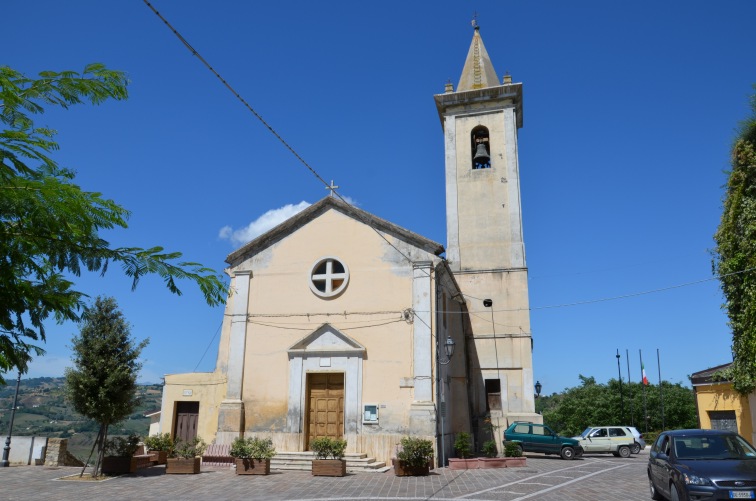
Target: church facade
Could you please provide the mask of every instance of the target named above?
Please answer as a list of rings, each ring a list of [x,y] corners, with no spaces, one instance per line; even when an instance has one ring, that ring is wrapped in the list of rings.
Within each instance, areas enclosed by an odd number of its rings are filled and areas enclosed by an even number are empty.
[[[501,431],[513,420],[541,421],[534,411],[532,351],[520,199],[517,131],[522,125],[522,85],[505,76],[501,84],[476,28],[457,91],[450,85],[435,99],[444,132],[448,248],[331,196],[321,200],[226,257],[232,286],[224,314],[215,372],[165,375],[160,430],[185,438],[200,435],[206,442],[229,443],[239,436],[261,435],[273,438],[278,451],[308,451],[310,441],[319,436],[345,437],[349,452],[364,453],[381,461],[389,461],[403,435],[421,436],[435,442],[441,462],[451,454],[455,433],[472,433],[478,446],[493,438],[501,448]]]

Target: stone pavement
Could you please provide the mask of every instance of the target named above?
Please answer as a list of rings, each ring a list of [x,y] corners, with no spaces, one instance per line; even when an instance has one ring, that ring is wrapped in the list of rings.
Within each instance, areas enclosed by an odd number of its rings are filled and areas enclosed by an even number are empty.
[[[428,477],[397,477],[391,472],[350,474],[344,478],[314,477],[307,471],[274,471],[268,476],[237,476],[232,469],[206,468],[199,475],[165,475],[163,466],[148,468],[131,475],[126,475],[99,482],[67,481],[57,479],[67,475],[79,474],[80,468],[32,466],[0,468],[0,501],[53,500],[206,500],[211,501],[234,500],[315,500],[319,501],[363,499],[368,500],[446,500],[450,499],[519,501],[524,500],[567,501],[645,501],[649,500],[646,470],[648,450],[628,459],[616,458],[610,455],[592,455],[571,461],[562,460],[554,456],[528,455],[527,467],[460,471],[437,467]]]

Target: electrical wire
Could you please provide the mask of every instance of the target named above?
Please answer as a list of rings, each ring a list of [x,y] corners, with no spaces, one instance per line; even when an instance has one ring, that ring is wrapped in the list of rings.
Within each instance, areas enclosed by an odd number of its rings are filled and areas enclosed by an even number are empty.
[[[204,358],[217,336],[219,331],[220,331],[223,324],[222,320],[215,333],[215,334],[206,348],[203,354],[198,363],[195,367],[192,372],[196,372],[197,369],[202,362]]]

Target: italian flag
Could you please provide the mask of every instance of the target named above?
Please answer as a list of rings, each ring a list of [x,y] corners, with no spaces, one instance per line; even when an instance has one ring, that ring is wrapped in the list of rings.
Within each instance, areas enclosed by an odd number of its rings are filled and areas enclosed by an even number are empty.
[[[646,374],[645,367],[643,364],[641,364],[642,368],[642,383],[645,385],[649,385],[649,382]]]

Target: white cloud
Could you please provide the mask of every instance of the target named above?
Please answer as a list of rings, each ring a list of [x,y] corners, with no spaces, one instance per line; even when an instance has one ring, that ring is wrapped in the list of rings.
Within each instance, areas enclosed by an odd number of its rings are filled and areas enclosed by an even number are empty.
[[[295,205],[289,204],[277,209],[273,209],[268,211],[245,227],[235,230],[229,226],[225,226],[219,230],[219,239],[229,240],[234,245],[239,246],[248,242],[305,209],[311,205],[310,203],[303,201]]]

